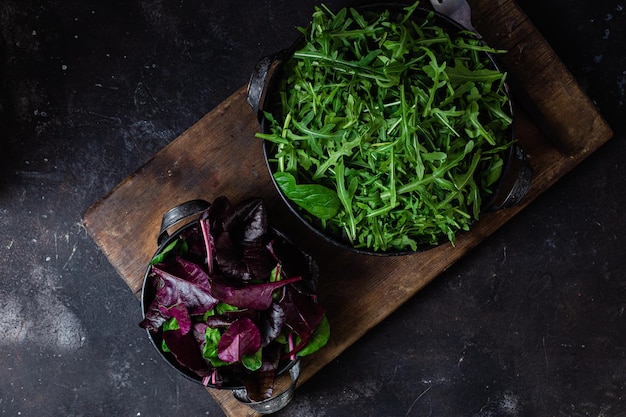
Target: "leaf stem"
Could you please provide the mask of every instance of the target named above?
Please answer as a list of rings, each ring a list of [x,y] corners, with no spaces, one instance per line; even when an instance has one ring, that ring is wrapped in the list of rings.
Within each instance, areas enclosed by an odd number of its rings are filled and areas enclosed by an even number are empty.
[[[206,250],[207,260],[207,270],[209,275],[212,274],[213,268],[213,255],[212,251],[213,245],[213,238],[210,232],[210,228],[209,219],[206,211],[200,221],[203,238]]]

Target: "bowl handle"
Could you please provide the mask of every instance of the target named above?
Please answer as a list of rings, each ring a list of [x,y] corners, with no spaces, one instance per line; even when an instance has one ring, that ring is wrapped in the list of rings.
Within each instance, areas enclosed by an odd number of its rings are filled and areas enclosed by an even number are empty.
[[[247,87],[247,101],[257,117],[260,122],[263,117],[263,108],[264,94],[266,93],[274,71],[282,61],[282,59],[286,53],[285,49],[273,55],[264,57],[257,62],[257,63],[250,77]]]
[[[519,146],[515,146],[508,168],[504,174],[505,176],[503,185],[495,197],[490,210],[497,210],[511,207],[518,204],[526,195],[530,187],[533,175],[533,170],[525,155],[524,151]]]
[[[183,219],[201,213],[210,207],[210,203],[204,200],[198,199],[185,202],[170,209],[163,214],[162,220],[157,242],[160,246],[169,236],[167,230]]]
[[[289,387],[280,393],[265,400],[259,401],[258,402],[250,400],[245,389],[246,388],[233,390],[233,396],[240,402],[246,405],[259,414],[271,414],[285,407],[292,400],[300,373],[301,367],[300,360],[296,359],[289,370],[291,381]]]

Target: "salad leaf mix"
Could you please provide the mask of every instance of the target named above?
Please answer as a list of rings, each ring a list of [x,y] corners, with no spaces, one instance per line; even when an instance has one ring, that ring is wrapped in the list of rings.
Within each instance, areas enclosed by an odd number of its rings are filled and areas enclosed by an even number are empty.
[[[146,283],[154,298],[144,302],[146,311],[140,326],[150,332],[154,341],[159,340],[162,351],[173,357],[178,365],[199,378],[205,386],[245,386],[250,399],[257,401],[271,397],[276,372],[289,361],[316,351],[326,344],[330,331],[325,311],[316,301],[317,266],[311,257],[297,248],[281,234],[269,227],[264,202],[257,198],[234,205],[224,196],[217,198],[195,223],[182,229],[152,260]]]
[[[455,240],[456,233],[467,229],[480,216],[485,198],[493,194],[502,172],[507,152],[512,144],[510,104],[505,85],[506,74],[497,70],[488,54],[499,52],[483,44],[467,31],[445,29],[433,13],[418,14],[417,2],[399,10],[342,9],[334,14],[326,6],[317,7],[310,26],[301,29],[303,40],[282,66],[282,77],[269,97],[264,132],[256,135],[271,144],[270,157],[275,181],[285,196],[298,206],[302,214],[310,223],[354,247],[378,251],[404,251]]]

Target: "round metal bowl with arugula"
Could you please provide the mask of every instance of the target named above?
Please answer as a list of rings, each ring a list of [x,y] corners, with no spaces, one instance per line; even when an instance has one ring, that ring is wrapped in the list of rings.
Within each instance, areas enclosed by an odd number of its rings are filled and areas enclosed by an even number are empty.
[[[513,150],[512,109],[505,81],[507,75],[499,70],[492,57],[497,52],[451,21],[416,4],[404,7],[344,9],[334,13],[324,6],[317,8],[308,27],[300,28],[302,37],[280,60],[258,109],[263,130],[256,135],[264,140],[266,156],[274,181],[283,197],[304,221],[316,231],[342,245],[370,253],[408,253],[432,247],[447,241],[454,243],[457,233],[467,231],[488,207],[499,188]]]
[[[202,203],[198,219],[190,222],[162,241],[146,272],[142,295],[143,319],[139,325],[148,331],[151,340],[162,356],[183,375],[208,387],[238,390],[245,386],[246,402],[260,402],[272,398],[276,376],[289,370],[301,356],[311,354],[325,345],[329,336],[329,327],[324,308],[317,304],[316,287],[318,276],[317,264],[310,256],[297,248],[280,232],[268,226],[266,210],[262,199],[253,199],[232,205],[226,197],[219,197],[211,204],[198,199],[187,203]]]

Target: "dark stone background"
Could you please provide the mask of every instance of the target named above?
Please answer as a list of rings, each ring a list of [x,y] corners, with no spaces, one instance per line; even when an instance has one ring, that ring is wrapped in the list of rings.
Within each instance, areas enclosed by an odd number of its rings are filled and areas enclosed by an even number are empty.
[[[159,359],[138,324],[140,305],[80,224],[86,209],[246,82],[258,58],[289,45],[296,35],[295,25],[305,25],[316,2],[275,0],[132,0],[120,1],[0,0],[0,416],[115,416],[224,415],[202,388],[171,372]],[[625,220],[626,13],[623,0],[522,0],[518,1],[613,127],[616,136],[525,210],[441,276],[298,390],[297,398],[280,416],[626,416],[626,329]],[[328,1],[331,8],[345,5],[342,1]]]

